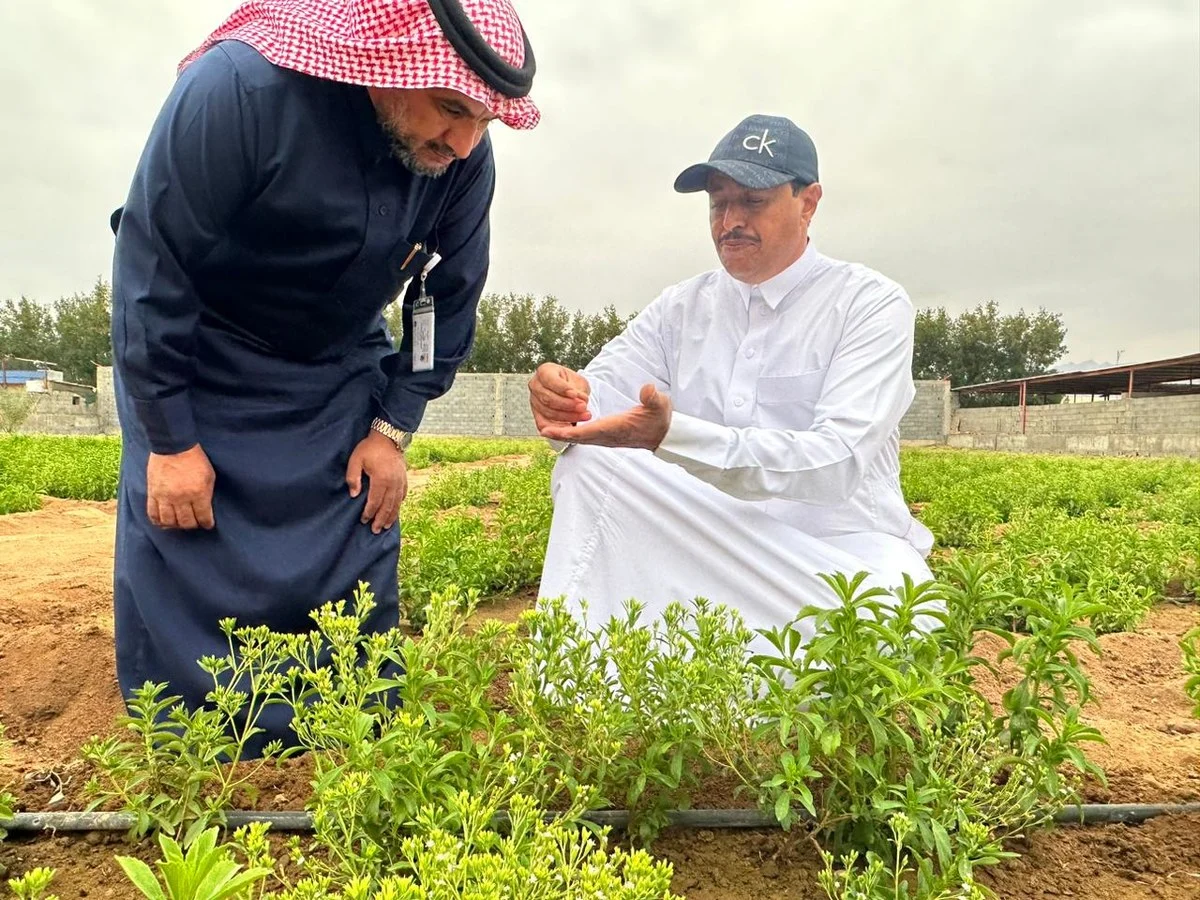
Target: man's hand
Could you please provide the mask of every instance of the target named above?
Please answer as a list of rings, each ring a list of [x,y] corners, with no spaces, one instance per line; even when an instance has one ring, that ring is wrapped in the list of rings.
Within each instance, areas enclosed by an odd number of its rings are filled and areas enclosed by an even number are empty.
[[[553,363],[544,363],[538,368],[529,382],[531,408],[536,427],[541,431],[547,426],[572,424],[589,419],[591,415],[587,408],[590,386],[584,377],[564,366]]]
[[[396,523],[400,505],[407,495],[407,470],[405,456],[390,439],[374,430],[355,447],[350,457],[346,473],[346,480],[352,498],[359,496],[363,474],[367,475],[370,481],[368,497],[362,516],[363,524],[371,523],[373,533],[378,534]]]
[[[671,421],[672,407],[669,397],[650,384],[642,386],[640,394],[641,405],[622,413],[603,417],[589,423],[572,426],[551,424],[539,428],[539,432],[544,438],[581,444],[656,450],[666,435]]]
[[[198,444],[187,450],[173,455],[150,453],[147,465],[147,514],[151,522],[158,527],[172,529],[212,529],[215,524],[212,501],[216,473],[203,449]]]

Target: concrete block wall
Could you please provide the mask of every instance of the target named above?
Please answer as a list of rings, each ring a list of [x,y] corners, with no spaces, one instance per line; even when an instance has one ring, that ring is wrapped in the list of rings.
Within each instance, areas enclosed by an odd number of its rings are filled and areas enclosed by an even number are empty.
[[[1025,434],[1062,434],[1085,435],[1200,433],[1200,395],[1134,398],[1127,399],[1028,407]],[[984,407],[980,408],[957,408],[952,416],[950,433],[1021,434],[1021,411],[1019,407]]]
[[[1200,396],[1150,397],[1029,408],[1026,433],[1021,435],[1019,407],[958,408],[947,381],[917,381],[915,398],[899,426],[903,441],[946,443],[953,447],[1015,451],[1121,455],[1169,455],[1200,456]],[[459,374],[448,394],[430,403],[420,431],[425,434],[480,436],[532,436],[536,434],[528,404],[527,374]],[[95,405],[72,404],[69,394],[50,394],[54,408],[41,412],[23,429],[62,433],[119,433],[113,399],[111,368],[99,368],[97,374],[97,392]]]
[[[951,447],[1033,452],[1060,452],[1096,455],[1169,455],[1200,456],[1200,395],[1140,397],[1126,399],[1029,407],[1023,434],[1020,407],[958,408],[953,411],[947,442]]]
[[[459,373],[446,395],[428,403],[420,433],[436,435],[492,436],[523,437],[537,435],[528,401],[528,374]],[[951,411],[950,383],[946,381],[917,381],[916,396],[900,426],[903,440],[944,442],[949,427]],[[97,396],[94,410],[100,430],[106,433],[119,433],[110,366],[97,369]]]
[[[101,424],[96,412],[96,406],[77,394],[65,391],[33,392],[37,400],[32,413],[18,431],[22,433],[98,434],[102,432]]]
[[[460,374],[455,380],[450,390],[443,396],[427,404],[425,415],[420,429],[420,433],[482,436],[492,436],[503,432],[497,430],[496,375],[466,375]]]
[[[900,424],[900,436],[903,441],[944,441],[949,428],[952,409],[951,402],[950,382],[943,380],[915,381],[916,395]]]

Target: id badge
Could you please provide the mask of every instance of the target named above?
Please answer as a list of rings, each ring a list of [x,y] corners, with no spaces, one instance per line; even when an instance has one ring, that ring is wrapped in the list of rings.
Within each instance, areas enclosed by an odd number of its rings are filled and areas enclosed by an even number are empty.
[[[413,305],[412,316],[413,330],[412,353],[412,370],[416,373],[433,370],[435,327],[435,311],[434,298],[426,293],[425,284],[427,275],[441,258],[436,252],[421,273],[419,294]]]

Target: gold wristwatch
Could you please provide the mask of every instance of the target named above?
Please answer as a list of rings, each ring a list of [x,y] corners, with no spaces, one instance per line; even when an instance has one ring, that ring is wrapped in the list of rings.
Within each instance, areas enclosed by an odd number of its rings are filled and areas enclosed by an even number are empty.
[[[411,443],[413,436],[412,432],[403,431],[377,416],[371,423],[371,428],[392,440],[400,452],[404,452]]]

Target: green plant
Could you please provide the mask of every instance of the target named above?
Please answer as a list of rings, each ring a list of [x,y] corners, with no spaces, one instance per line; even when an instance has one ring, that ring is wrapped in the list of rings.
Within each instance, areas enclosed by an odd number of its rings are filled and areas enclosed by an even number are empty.
[[[935,872],[931,858],[916,856],[906,843],[913,825],[905,813],[896,813],[887,818],[893,851],[887,858],[868,850],[864,857],[865,866],[859,866],[860,853],[852,850],[840,856],[841,868],[835,868],[833,854],[822,850],[821,855],[825,867],[818,875],[818,882],[830,900],[963,900],[983,900],[991,894],[975,882],[973,870],[978,865],[995,863],[993,843],[985,828],[971,822],[963,829],[968,839],[958,850],[955,865],[941,872]]]
[[[566,608],[562,597],[545,600],[521,620],[530,638],[517,645],[510,699],[518,719],[549,752],[554,767],[568,784],[594,784],[604,805],[617,805],[631,811],[630,833],[645,844],[651,842],[668,822],[667,811],[689,807],[692,793],[711,769],[702,730],[718,728],[748,709],[749,671],[745,663],[750,636],[736,612],[699,598],[687,604],[671,603],[655,622],[642,624],[643,605],[630,600],[624,618],[614,616],[595,631],[588,630]]]
[[[265,744],[253,766],[238,767],[262,729],[256,724],[266,707],[284,702],[282,671],[288,662],[283,652],[287,639],[262,626],[239,631],[240,649],[234,648],[234,620],[221,621],[231,651],[225,658],[205,657],[199,664],[214,680],[204,707],[188,710],[177,696],[161,697],[167,685],[147,683],[133,691],[128,714],[120,717],[118,725],[133,735],[132,739],[92,737],[82,748],[82,757],[98,769],[84,789],[92,799],[88,810],[113,801],[136,817],[130,836],[142,837],[152,830],[163,830],[188,844],[212,823],[222,823],[231,798],[240,790],[253,793],[253,774],[272,760],[281,760],[296,752],[296,747],[284,752],[278,740]]]
[[[0,482],[23,486],[37,494],[80,500],[108,500],[115,497],[119,473],[121,450],[120,440],[114,437],[86,436],[8,435],[0,437]]]
[[[26,512],[40,509],[42,504],[39,495],[27,486],[22,484],[6,484],[0,483],[0,515],[21,512]]]
[[[1188,631],[1183,637],[1181,643],[1185,671],[1189,674],[1185,686],[1185,691],[1194,704],[1193,715],[1200,719],[1200,625]]]
[[[135,858],[117,855],[116,859],[127,876],[144,896],[152,900],[241,900],[250,896],[250,889],[272,873],[270,868],[256,867],[243,871],[230,848],[216,844],[218,830],[214,827],[201,832],[186,850],[186,854],[175,840],[163,833],[157,836],[164,857],[156,864],[161,876],[162,884],[147,864]]]
[[[516,795],[509,804],[506,834],[493,827],[499,809],[486,800],[463,790],[447,798],[442,807],[422,811],[413,823],[413,830],[397,848],[396,868],[408,872],[375,878],[364,874],[340,880],[309,875],[293,888],[278,895],[280,900],[457,900],[464,898],[512,898],[522,900],[679,900],[669,890],[672,871],[668,863],[654,861],[645,851],[610,848],[604,831],[593,833],[570,824],[561,817],[545,822],[543,810],[528,796]],[[577,805],[566,812],[568,818],[582,811]]]
[[[54,868],[44,867],[36,867],[20,877],[8,879],[8,885],[17,900],[58,900],[57,895],[43,896],[56,874]]]
[[[491,621],[468,633],[466,622],[478,599],[476,594],[440,593],[430,598],[426,631],[419,639],[395,628],[380,634],[363,634],[362,625],[375,603],[368,586],[361,584],[348,611],[345,603],[327,604],[313,614],[316,628],[308,634],[287,637],[287,656],[294,661],[285,688],[294,712],[292,725],[300,745],[315,755],[314,794],[310,804],[317,841],[323,849],[322,861],[312,860],[315,873],[340,878],[381,878],[404,873],[401,847],[419,813],[430,817],[463,789],[500,809],[521,794],[540,802],[563,791],[548,775],[544,755],[493,699],[494,684],[507,663],[515,627]],[[591,796],[581,787],[578,796]]]
[[[1079,721],[1080,710],[1091,700],[1090,683],[1072,646],[1078,642],[1098,655],[1102,653],[1093,630],[1079,623],[1094,615],[1099,604],[1064,582],[1058,593],[1045,601],[1029,599],[1023,600],[1024,618],[1031,632],[1016,640],[997,657],[999,664],[1011,659],[1022,679],[1005,693],[1001,703],[1008,714],[1004,733],[1011,750],[1023,758],[1035,761],[1041,795],[1061,803],[1074,792],[1061,780],[1060,767],[1069,763],[1076,771],[1104,780],[1104,772],[1086,757],[1080,744],[1104,740],[1098,730]]]
[[[12,434],[23,426],[38,404],[41,395],[27,391],[4,387],[0,387],[0,433]]]
[[[462,472],[450,472],[434,480],[405,507],[400,568],[401,600],[405,616],[414,628],[424,628],[430,597],[441,592],[476,592],[481,596],[516,590],[535,583],[539,579],[551,518],[549,483],[554,456],[540,452],[528,466],[498,465]]]
[[[11,819],[16,810],[16,798],[10,793],[3,789],[0,789],[0,821]],[[0,749],[3,749],[6,742],[4,737],[5,733],[4,727],[2,722],[0,722]],[[7,836],[7,831],[2,827],[0,827],[0,840],[4,840]]]
[[[764,632],[775,653],[754,658],[761,672],[753,725],[712,735],[724,759],[786,828],[793,827],[801,807],[811,816],[814,835],[829,851],[823,885],[831,897],[938,897],[942,891],[983,891],[974,883],[973,869],[1010,856],[1001,843],[1050,817],[1073,792],[1057,771],[1065,763],[1086,774],[1103,774],[1081,754],[1080,744],[1100,736],[1078,721],[1079,706],[1087,700],[1087,682],[1070,647],[1071,640],[1094,641],[1094,635],[1071,618],[1091,614],[1087,601],[1066,589],[1054,603],[1030,605],[1024,612],[1034,631],[1020,640],[975,620],[1007,597],[989,587],[988,565],[962,561],[949,585],[905,583],[893,592],[863,586],[866,574],[825,576],[838,602],[805,608],[791,625]],[[1005,716],[997,716],[975,687],[973,670],[985,661],[969,654],[980,629],[1002,635],[1012,644],[1001,657],[1012,658],[1023,678],[1005,697]],[[855,863],[839,875],[832,867],[834,857]]]

